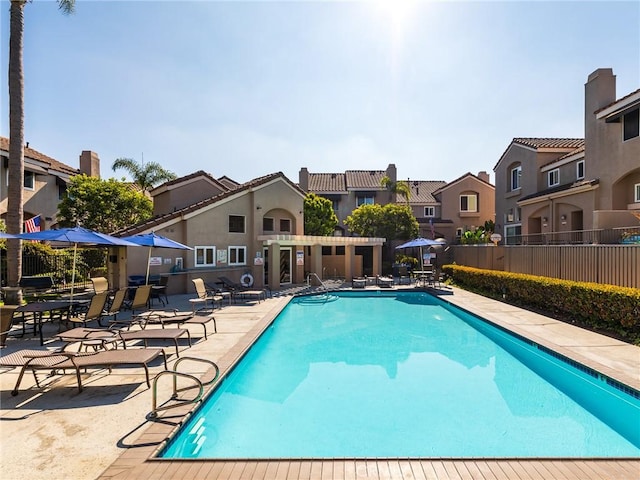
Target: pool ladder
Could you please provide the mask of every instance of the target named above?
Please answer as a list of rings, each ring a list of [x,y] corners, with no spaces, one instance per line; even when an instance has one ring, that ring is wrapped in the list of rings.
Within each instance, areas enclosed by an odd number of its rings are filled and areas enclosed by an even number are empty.
[[[159,412],[179,407],[186,404],[195,404],[201,400],[204,392],[204,387],[213,383],[218,380],[220,373],[219,368],[215,362],[206,359],[191,357],[181,357],[175,362],[172,370],[166,370],[157,374],[153,380],[152,391],[152,408],[149,414],[150,418],[156,418]],[[202,380],[191,374],[178,371],[178,365],[184,361],[189,361],[209,364],[213,368],[215,373],[212,379],[204,382]],[[173,393],[171,398],[177,401],[166,405],[158,406],[157,401],[157,385],[160,378],[167,375],[173,376]],[[180,399],[176,400],[179,392],[191,389],[195,387],[199,388],[198,394],[192,399]],[[192,380],[194,385],[188,386],[178,389],[178,377]]]
[[[316,278],[324,289],[326,291],[324,292],[329,292],[329,289],[315,272],[312,272],[307,275],[307,285],[310,286],[310,279],[312,276]]]

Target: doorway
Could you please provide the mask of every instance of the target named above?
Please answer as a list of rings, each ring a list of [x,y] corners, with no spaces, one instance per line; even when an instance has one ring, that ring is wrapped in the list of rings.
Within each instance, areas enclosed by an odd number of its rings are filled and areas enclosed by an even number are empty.
[[[280,285],[292,283],[291,265],[292,265],[292,247],[281,247],[280,252],[279,267],[280,265]],[[269,281],[269,265],[270,261],[269,256],[269,250],[266,246],[263,250],[264,266],[263,273],[264,271],[264,285],[268,285]],[[271,286],[271,288],[277,288],[277,286]]]

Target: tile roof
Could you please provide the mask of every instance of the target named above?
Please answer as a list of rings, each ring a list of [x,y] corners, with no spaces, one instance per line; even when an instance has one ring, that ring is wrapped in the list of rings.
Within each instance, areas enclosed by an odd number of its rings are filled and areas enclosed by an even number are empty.
[[[222,190],[225,191],[229,190],[229,188],[211,175],[201,170],[192,173],[166,182],[158,186],[151,190],[152,193],[160,189],[165,189],[170,186],[177,185],[195,178],[200,177],[204,177],[212,183],[217,186]]]
[[[575,149],[584,146],[584,139],[576,138],[514,138],[512,142],[537,149],[542,148],[570,148]]]
[[[594,112],[596,114],[609,108],[617,104],[618,103],[623,103],[630,98],[635,95],[639,93],[640,93],[640,89],[638,89],[611,103],[599,109]]]
[[[237,188],[241,184],[226,176],[222,176],[217,179],[220,183],[224,185],[229,189],[231,190]]]
[[[278,178],[281,178],[304,197],[305,193],[296,184],[292,182],[281,172],[275,173],[256,178],[241,185],[234,190],[230,190],[204,200],[195,203],[189,206],[170,213],[156,216],[142,223],[125,228],[110,234],[117,236],[126,236],[135,234],[152,229],[158,225],[213,204],[231,196],[260,186]]]
[[[573,156],[585,152],[585,147],[584,145],[580,147],[567,153],[556,159],[541,166],[541,168],[543,168],[549,165],[556,163]]]
[[[309,173],[308,180],[308,188],[310,192],[321,192],[326,193],[330,192],[341,193],[347,193],[347,188],[346,175],[341,173]]]
[[[598,179],[592,179],[590,180],[579,180],[570,184],[566,184],[549,188],[523,197],[517,200],[520,202],[531,199],[539,197],[544,197],[551,194],[569,190],[573,188],[582,187],[588,185],[592,186],[600,184]]]
[[[437,201],[433,195],[433,193],[447,185],[447,182],[443,181],[416,181],[408,180],[411,194],[409,201],[410,204],[428,204],[437,203]],[[400,203],[404,203],[405,199],[402,195],[398,194],[396,197],[396,202]]]
[[[386,176],[386,171],[376,170],[347,170],[345,173],[347,189],[360,189],[379,190],[383,190],[381,183],[382,179]]]
[[[25,159],[31,159],[46,164],[49,170],[62,173],[69,175],[76,175],[80,173],[78,169],[72,167],[62,163],[29,147],[24,147],[24,153]],[[9,149],[9,138],[0,136],[0,151],[4,153],[4,151],[8,157]]]

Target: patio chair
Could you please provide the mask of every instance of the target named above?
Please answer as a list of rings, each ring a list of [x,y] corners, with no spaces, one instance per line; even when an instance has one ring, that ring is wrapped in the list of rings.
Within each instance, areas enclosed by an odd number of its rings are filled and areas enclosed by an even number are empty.
[[[164,275],[159,277],[157,284],[152,285],[150,300],[151,301],[154,299],[158,299],[164,307],[168,302],[167,289],[169,278],[169,276]]]
[[[103,313],[103,317],[111,317],[114,322],[117,318],[118,313],[123,309],[128,291],[128,288],[122,288],[117,290],[111,300],[110,304],[107,305]]]
[[[206,324],[213,321],[214,333],[217,333],[217,326],[215,317],[211,314],[207,315],[196,314],[189,312],[179,312],[175,310],[170,311],[155,311],[147,312],[137,317],[137,321],[144,330],[149,325],[161,325],[163,329],[168,325],[176,325],[180,327],[184,325],[198,325],[202,326],[205,339],[207,339],[207,333]]]
[[[83,390],[81,374],[81,369],[107,367],[111,373],[111,368],[129,365],[138,365],[144,368],[147,385],[150,389],[149,364],[161,355],[166,371],[167,367],[166,357],[163,350],[158,348],[141,348],[139,349],[126,349],[104,350],[92,353],[74,353],[62,351],[21,350],[0,358],[0,366],[5,367],[21,368],[15,387],[11,393],[12,397],[19,393],[19,387],[25,372],[31,370],[36,380],[36,385],[40,387],[36,374],[36,370],[48,370],[55,374],[68,369],[75,372],[77,380],[79,393]]]
[[[107,278],[103,277],[96,277],[90,279],[93,285],[94,292],[97,294],[100,293],[109,292],[109,287]]]
[[[376,276],[376,284],[381,287],[385,287],[390,288],[392,287],[394,283],[394,279],[391,277],[387,277],[379,276],[380,275]]]
[[[196,311],[196,304],[200,304],[204,303],[204,307],[199,308],[198,310],[206,309],[209,303],[211,303],[211,309],[214,310],[217,302],[222,307],[223,295],[218,295],[213,291],[207,288],[202,278],[196,278],[192,280],[197,294],[196,298],[189,299],[192,305],[193,314],[195,315]]]
[[[235,292],[245,290],[247,289],[241,284],[233,281],[224,276],[219,276],[218,278],[218,282],[215,282],[221,284],[224,288],[231,292]]]
[[[96,294],[92,297],[88,306],[86,309],[78,310],[71,310],[67,319],[67,323],[75,324],[79,323],[85,326],[91,321],[96,320],[98,324],[102,326],[102,322],[101,321],[104,314],[104,309],[107,301],[108,293],[106,292]]]
[[[135,314],[135,310],[146,309],[149,303],[152,287],[152,285],[142,285],[135,288],[135,293],[133,297],[130,301],[125,301],[124,308],[131,310],[132,314]]]

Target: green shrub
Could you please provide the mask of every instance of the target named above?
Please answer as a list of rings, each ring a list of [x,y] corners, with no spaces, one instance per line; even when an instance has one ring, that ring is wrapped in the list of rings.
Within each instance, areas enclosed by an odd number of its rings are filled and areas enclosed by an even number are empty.
[[[489,297],[530,309],[607,334],[613,334],[630,343],[640,344],[640,290],[638,289],[592,283],[569,281],[552,278],[490,270],[486,270],[456,265],[445,265],[442,270],[460,287]]]

